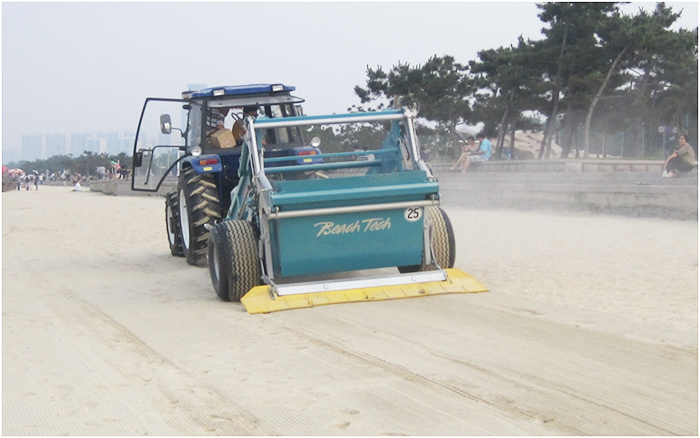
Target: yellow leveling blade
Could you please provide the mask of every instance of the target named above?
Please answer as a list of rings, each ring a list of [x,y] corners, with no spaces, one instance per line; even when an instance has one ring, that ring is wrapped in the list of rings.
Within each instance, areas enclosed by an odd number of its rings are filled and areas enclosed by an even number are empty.
[[[471,276],[458,269],[446,269],[448,276],[447,280],[441,281],[391,286],[373,287],[325,292],[279,296],[273,296],[268,285],[258,286],[250,290],[241,300],[247,312],[252,314],[263,313],[340,303],[397,299],[446,294],[488,292],[488,289]]]

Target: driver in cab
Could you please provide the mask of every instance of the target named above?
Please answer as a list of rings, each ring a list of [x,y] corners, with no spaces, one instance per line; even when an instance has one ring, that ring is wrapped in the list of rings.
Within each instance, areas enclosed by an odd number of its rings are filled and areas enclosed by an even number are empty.
[[[237,146],[242,145],[244,137],[247,131],[245,127],[246,119],[249,117],[253,117],[255,120],[258,116],[258,108],[254,106],[243,107],[243,113],[241,117],[236,120],[232,128],[232,133]]]
[[[210,108],[207,112],[206,122],[207,130],[207,135],[210,135],[220,129],[224,129],[224,124],[225,118],[228,114],[230,108]]]

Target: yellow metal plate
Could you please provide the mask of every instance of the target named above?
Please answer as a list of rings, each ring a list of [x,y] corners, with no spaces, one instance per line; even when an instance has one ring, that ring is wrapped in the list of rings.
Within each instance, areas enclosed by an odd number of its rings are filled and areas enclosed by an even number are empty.
[[[330,304],[353,302],[372,301],[419,297],[432,295],[487,292],[488,289],[471,276],[458,269],[447,269],[448,279],[444,281],[404,285],[367,288],[282,296],[273,296],[268,285],[260,286],[251,289],[241,300],[247,312],[252,314],[273,312],[277,311],[311,307]]]

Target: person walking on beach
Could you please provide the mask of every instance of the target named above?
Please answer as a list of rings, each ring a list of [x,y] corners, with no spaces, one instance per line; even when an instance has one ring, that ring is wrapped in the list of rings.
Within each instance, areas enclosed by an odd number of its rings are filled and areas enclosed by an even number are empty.
[[[678,138],[679,149],[673,152],[665,161],[663,177],[676,177],[679,172],[691,172],[698,164],[695,158],[695,153],[691,145],[687,141],[686,135],[682,134]]]

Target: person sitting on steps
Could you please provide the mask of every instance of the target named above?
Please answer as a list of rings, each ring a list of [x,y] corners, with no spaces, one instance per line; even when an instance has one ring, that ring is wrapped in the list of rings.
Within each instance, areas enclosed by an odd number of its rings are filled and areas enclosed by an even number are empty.
[[[475,141],[473,136],[469,136],[467,140],[467,144],[462,147],[462,152],[458,160],[454,165],[450,167],[450,170],[454,171],[458,169],[463,171],[464,164],[467,160],[469,155],[471,155],[479,149],[476,146]]]
[[[462,173],[466,173],[471,163],[476,162],[481,162],[488,161],[491,157],[492,151],[492,147],[490,142],[483,133],[476,136],[479,141],[479,147],[477,151],[473,154],[468,156],[462,167]]]
[[[664,168],[663,177],[674,177],[678,176],[678,172],[691,172],[698,164],[695,158],[695,153],[691,145],[687,141],[686,135],[682,134],[678,138],[679,149],[673,152],[665,161]]]

